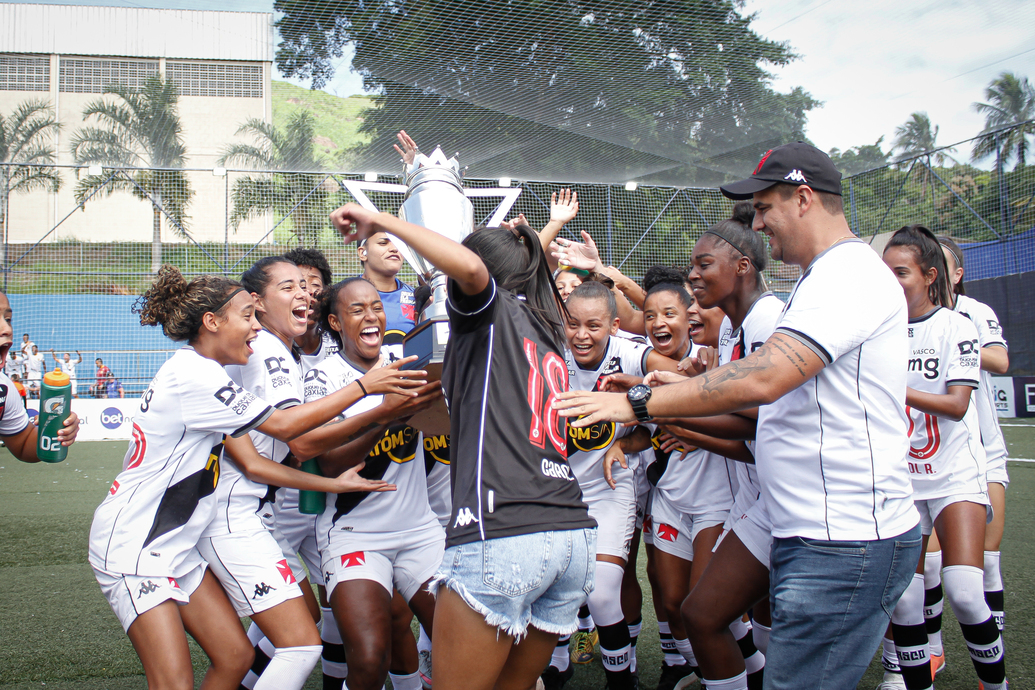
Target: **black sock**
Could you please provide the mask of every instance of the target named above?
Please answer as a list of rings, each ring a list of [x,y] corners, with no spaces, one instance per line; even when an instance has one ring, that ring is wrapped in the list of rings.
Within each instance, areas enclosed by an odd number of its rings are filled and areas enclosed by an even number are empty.
[[[899,666],[907,690],[925,690],[932,687],[931,668],[927,633],[925,624],[910,625],[901,625],[892,623],[892,628]]]
[[[986,683],[995,684],[1002,684],[1005,679],[1005,665],[1003,651],[1002,639],[993,617],[991,615],[985,622],[975,625],[969,625],[959,624],[970,652],[975,669],[979,679]]]
[[[622,620],[615,624],[606,626],[597,625],[600,644],[600,653],[608,684],[609,690],[623,690],[627,688],[632,688],[632,675],[630,667],[631,659],[631,641],[627,624]]]
[[[325,641],[323,644],[322,658],[325,663],[325,671],[323,674],[323,690],[342,690],[345,680],[344,675],[340,677],[329,675],[326,672],[328,666],[331,668],[344,668],[346,661],[345,649],[343,644],[330,643]]]

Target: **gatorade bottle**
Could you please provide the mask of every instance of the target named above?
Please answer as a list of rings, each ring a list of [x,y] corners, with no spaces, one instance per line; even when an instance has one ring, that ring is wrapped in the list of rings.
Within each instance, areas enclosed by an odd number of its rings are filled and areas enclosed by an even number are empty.
[[[299,512],[303,514],[316,515],[320,514],[324,511],[326,504],[326,494],[322,492],[308,491],[303,490],[299,492]],[[323,476],[316,458],[311,458],[301,464],[300,470],[308,473],[320,476]]]
[[[58,434],[71,412],[71,386],[69,376],[63,372],[51,371],[44,375],[41,390],[40,408],[38,421],[37,456],[41,461],[55,463],[63,461],[67,455],[67,447],[61,445]]]

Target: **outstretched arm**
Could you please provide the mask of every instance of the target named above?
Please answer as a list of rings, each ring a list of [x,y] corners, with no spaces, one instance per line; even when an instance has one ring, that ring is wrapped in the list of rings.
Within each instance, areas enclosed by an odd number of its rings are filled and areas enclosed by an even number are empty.
[[[760,348],[749,356],[684,381],[656,388],[648,404],[648,412],[654,417],[682,417],[719,415],[771,403],[817,375],[825,365],[817,354],[793,336],[777,332]],[[574,427],[585,427],[600,421],[633,422],[637,418],[624,394],[569,391],[558,395],[553,407],[566,417],[582,417],[570,422]]]

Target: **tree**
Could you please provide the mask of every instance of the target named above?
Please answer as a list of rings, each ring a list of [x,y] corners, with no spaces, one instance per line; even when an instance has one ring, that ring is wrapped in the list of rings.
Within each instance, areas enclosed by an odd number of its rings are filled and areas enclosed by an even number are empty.
[[[849,176],[883,167],[887,165],[890,152],[882,151],[883,135],[872,145],[863,145],[850,148],[843,152],[835,148],[830,150],[829,155],[836,167],[844,176]]]
[[[39,189],[57,192],[61,185],[60,176],[52,166],[56,158],[56,152],[51,143],[51,137],[59,131],[61,126],[48,102],[41,100],[29,100],[21,102],[7,118],[0,116],[0,206],[0,240],[3,244],[2,251],[7,247],[7,219],[10,193],[15,192],[23,193]]]
[[[751,18],[740,15],[735,0],[679,0],[633,4],[587,0],[511,2],[507,0],[431,0],[401,4],[392,0],[342,0],[317,4],[300,0],[276,0],[281,41],[275,60],[283,74],[312,79],[315,89],[328,80],[346,42],[354,42],[353,68],[363,74],[366,87],[377,90],[376,106],[365,113],[363,131],[373,134],[372,142],[352,158],[359,169],[395,169],[390,143],[396,131],[405,128],[422,142],[461,152],[472,165],[471,175],[490,177],[501,174],[536,179],[590,180],[699,183],[724,180],[726,172],[750,170],[768,147],[802,135],[806,113],[818,103],[800,89],[784,95],[773,91],[765,65],[784,66],[795,57],[785,44],[765,40],[749,28]]]
[[[172,83],[155,76],[147,79],[141,88],[135,89],[119,84],[107,86],[105,95],[115,96],[115,100],[100,98],[88,104],[83,111],[84,121],[96,120],[98,126],[81,127],[72,136],[71,149],[75,162],[81,165],[102,165],[121,168],[109,182],[108,175],[88,175],[78,182],[75,191],[76,200],[81,204],[93,193],[102,188],[105,195],[125,190],[142,200],[150,201],[153,207],[153,223],[151,272],[156,273],[161,265],[161,220],[163,213],[167,215],[175,232],[187,238],[188,217],[186,211],[194,193],[182,168],[186,160],[186,152],[178,110],[178,91]]]
[[[315,247],[320,233],[326,226],[328,192],[322,184],[327,175],[311,174],[304,171],[318,171],[321,166],[316,157],[313,142],[315,126],[312,115],[304,110],[291,115],[283,131],[259,119],[250,119],[236,131],[238,135],[250,135],[255,144],[234,144],[226,148],[219,161],[220,165],[243,165],[257,169],[273,171],[284,171],[261,177],[245,176],[233,184],[233,210],[231,222],[235,230],[243,220],[265,213],[274,212],[282,216],[290,215],[292,222],[289,227],[302,244]]]
[[[997,169],[1001,170],[1015,156],[1019,168],[1025,167],[1028,147],[1028,136],[1035,133],[1035,89],[1027,77],[1021,78],[1010,72],[1003,72],[989,83],[985,91],[986,103],[977,102],[972,105],[977,112],[985,115],[986,122],[985,133],[1012,127],[1008,130],[982,136],[975,145],[972,158],[975,162],[994,154],[997,156]]]
[[[930,157],[937,165],[942,166],[948,161],[955,161],[947,152],[955,152],[955,148],[949,147],[939,148],[936,140],[939,130],[937,125],[933,126],[926,112],[913,112],[907,122],[895,129],[896,136],[891,150],[901,152],[900,159],[916,157],[922,154],[931,153]]]

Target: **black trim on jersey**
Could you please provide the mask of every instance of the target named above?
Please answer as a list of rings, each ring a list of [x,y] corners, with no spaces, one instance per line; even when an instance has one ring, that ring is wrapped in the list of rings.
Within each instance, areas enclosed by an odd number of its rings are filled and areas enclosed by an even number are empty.
[[[862,352],[866,341],[859,344],[857,355],[857,396],[864,414],[864,422],[867,438],[867,447],[869,451],[871,466],[871,493],[873,501],[873,507],[872,512],[875,528],[875,533],[878,540],[881,539],[878,520],[876,514],[875,460],[873,452],[872,439],[870,434],[869,425],[868,410],[861,397],[861,366]]]
[[[806,334],[800,331],[786,327],[778,327],[775,332],[783,332],[800,341],[812,350],[828,365],[832,363],[833,359],[830,354],[823,346]]]
[[[935,308],[923,315],[915,318],[909,318],[907,323],[912,324],[921,323],[931,318],[944,307],[936,306]]]
[[[1008,350],[1008,344],[1004,341],[991,341],[979,346],[982,348],[991,347],[1001,347],[1005,350]]]
[[[648,356],[654,349],[651,345],[647,345],[647,347],[643,353],[641,359],[640,368],[642,372],[646,375],[649,371],[647,363]]]
[[[274,410],[273,406],[267,406],[260,414],[247,424],[241,427],[230,435],[234,438],[240,437],[261,425],[264,422],[273,414]]]
[[[493,304],[496,293],[496,285],[494,279],[490,278],[488,286],[480,293],[476,295],[466,295],[456,286],[457,299],[453,300],[454,294],[454,290],[448,289],[450,286],[447,282],[447,302],[451,305],[452,309],[458,314],[462,316],[472,316],[481,312],[490,305]],[[460,303],[465,303],[469,301],[473,302],[476,307],[473,311],[467,312],[460,309]],[[455,282],[450,279],[450,283]]]
[[[970,387],[975,389],[979,388],[979,382],[971,379],[955,379],[946,381],[946,386],[965,386]]]
[[[154,517],[152,526],[142,545],[143,549],[160,537],[185,525],[191,518],[201,499],[215,493],[219,475],[219,467],[223,452],[223,439],[210,450],[210,460],[206,467],[191,474],[166,488]],[[215,455],[215,463],[210,462]]]
[[[281,410],[288,409],[295,406],[301,405],[303,403],[299,400],[294,398],[289,398],[278,403],[274,406],[277,410]]]
[[[823,412],[819,397],[819,377],[813,377],[815,396],[819,419],[819,447],[818,454],[819,466],[824,495],[824,521],[828,540],[833,539],[830,533],[829,520],[829,515],[828,494],[825,475],[823,459],[824,423],[823,422]]]
[[[22,433],[32,425],[31,419],[26,422],[26,425],[18,431],[11,434],[0,435],[0,438],[10,438],[18,435]]]
[[[384,434],[378,437],[365,458],[365,467],[358,473],[360,477],[372,480],[378,480],[382,479],[393,461],[391,454],[400,451],[396,448],[392,448],[391,452],[381,450],[380,446],[385,439],[390,439],[397,434],[404,436],[408,429],[412,435],[400,448],[409,458],[408,462],[413,461],[417,452],[421,438],[419,430],[404,424],[396,424],[385,430]],[[346,515],[356,508],[363,500],[375,494],[375,492],[349,492],[338,494],[335,500],[335,512],[332,519],[332,526],[336,523],[340,517]]]

